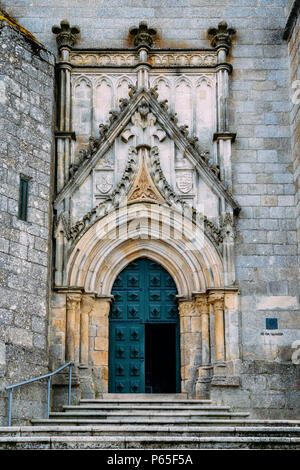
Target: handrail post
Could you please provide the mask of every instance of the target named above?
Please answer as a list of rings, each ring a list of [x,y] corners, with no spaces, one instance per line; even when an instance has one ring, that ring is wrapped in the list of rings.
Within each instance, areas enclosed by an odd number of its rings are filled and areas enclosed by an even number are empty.
[[[9,393],[9,404],[8,421],[8,426],[11,426],[11,422],[12,408],[12,399],[13,389],[11,389]]]
[[[51,375],[48,379],[48,383],[47,400],[47,419],[49,419],[50,409],[50,400],[51,384]]]
[[[5,387],[5,390],[9,390],[9,399],[8,422],[8,426],[11,426],[12,416],[12,406],[13,392],[14,388],[31,383],[38,381],[43,380],[47,378],[48,382],[47,391],[47,419],[49,419],[50,412],[51,384],[52,375],[53,376],[68,367],[69,367],[69,377],[68,404],[71,405],[71,396],[72,374],[72,366],[75,365],[71,362],[68,362],[53,372],[45,375],[41,376]]]
[[[72,362],[69,367],[69,382],[68,399],[68,404],[70,407],[71,401],[71,393],[72,377],[72,364],[73,366]]]

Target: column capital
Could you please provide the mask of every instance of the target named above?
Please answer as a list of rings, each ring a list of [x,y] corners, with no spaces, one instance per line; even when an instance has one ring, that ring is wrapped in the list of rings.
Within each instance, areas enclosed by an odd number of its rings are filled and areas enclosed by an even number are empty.
[[[229,140],[233,143],[235,141],[236,137],[236,133],[233,133],[225,131],[223,132],[217,132],[213,134],[213,141],[217,141],[218,142],[221,140]]]
[[[94,309],[95,305],[95,294],[85,294],[82,296],[81,303],[81,315],[84,314],[88,314],[88,315],[92,313]]]
[[[213,291],[213,290],[209,292],[208,299],[208,303],[213,304],[216,309],[224,309],[224,300],[225,294],[223,290],[221,291]]]
[[[73,131],[60,131],[56,130],[54,134],[56,139],[69,139],[75,141],[76,141],[76,133]]]
[[[80,303],[82,298],[82,297],[81,293],[77,293],[71,292],[73,293],[67,293],[67,303]]]
[[[196,292],[198,293],[193,293],[193,296],[195,300],[195,304],[196,308],[201,315],[204,314],[209,314],[208,296],[207,292]]]
[[[178,305],[180,316],[190,316],[192,312],[193,314],[194,308],[194,302],[190,300],[183,299],[179,299],[178,304]]]

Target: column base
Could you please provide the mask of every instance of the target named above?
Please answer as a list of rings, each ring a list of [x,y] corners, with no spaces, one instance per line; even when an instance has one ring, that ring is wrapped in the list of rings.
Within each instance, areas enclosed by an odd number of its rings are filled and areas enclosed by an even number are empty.
[[[53,376],[52,381],[51,404],[51,411],[62,411],[64,406],[68,404],[69,380],[69,373],[68,369]],[[71,392],[71,404],[78,404],[81,397],[80,389],[79,370],[75,365],[72,369]]]
[[[197,399],[209,399],[210,397],[210,393],[212,374],[212,366],[206,365],[208,366],[203,366],[198,369],[198,378],[196,382],[195,389],[196,400]]]
[[[89,366],[85,364],[80,364],[78,368],[79,377],[80,381],[80,390],[81,398],[84,399],[94,399],[95,397],[95,388],[91,370]]]
[[[237,374],[239,361],[227,361],[229,362],[218,362],[213,365],[213,376],[211,382],[211,386],[234,387],[240,387],[240,378]],[[235,362],[238,362],[236,365]]]

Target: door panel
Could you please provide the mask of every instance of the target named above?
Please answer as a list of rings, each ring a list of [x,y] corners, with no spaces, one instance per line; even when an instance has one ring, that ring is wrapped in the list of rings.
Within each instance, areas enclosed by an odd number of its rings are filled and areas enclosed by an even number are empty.
[[[174,324],[176,335],[175,347],[179,349],[179,318],[176,300],[177,291],[176,286],[172,278],[164,268],[146,258],[140,258],[127,266],[117,277],[112,290],[114,301],[111,309],[109,325],[109,392],[114,393],[145,393],[145,325],[151,323],[160,324]],[[173,356],[176,361],[177,376],[179,377],[180,367],[178,359],[179,353],[175,351]]]
[[[110,322],[110,346],[109,375],[110,393],[143,393],[145,381],[144,364],[143,358],[144,356],[144,325],[135,323],[133,324],[126,322],[120,324],[123,326],[119,326],[119,323]]]

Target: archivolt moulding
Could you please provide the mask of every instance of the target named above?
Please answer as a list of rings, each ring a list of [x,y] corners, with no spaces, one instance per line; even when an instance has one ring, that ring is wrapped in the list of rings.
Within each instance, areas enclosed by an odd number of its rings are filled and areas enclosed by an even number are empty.
[[[197,227],[192,221],[188,220],[183,225],[182,214],[177,214],[170,208],[148,203],[134,203],[119,210],[109,214],[100,221],[96,222],[79,240],[69,258],[67,269],[68,285],[82,285],[87,292],[92,291],[102,295],[109,295],[115,278],[128,263],[141,256],[145,256],[161,264],[173,277],[180,295],[191,297],[193,291],[203,291],[210,287],[222,287],[224,282],[223,275],[223,264],[220,255],[213,244],[205,234],[201,227]]]

